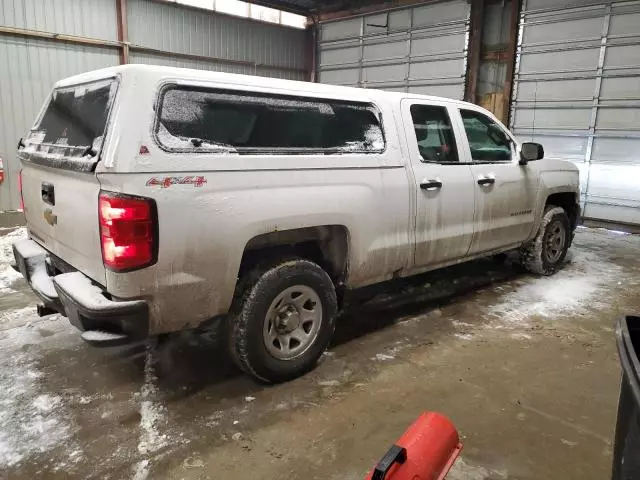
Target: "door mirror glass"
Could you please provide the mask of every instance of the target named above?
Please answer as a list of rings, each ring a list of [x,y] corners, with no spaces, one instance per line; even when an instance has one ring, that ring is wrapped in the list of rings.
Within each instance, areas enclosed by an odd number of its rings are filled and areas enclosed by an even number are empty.
[[[542,145],[537,143],[531,142],[526,142],[521,145],[520,159],[520,163],[524,165],[530,161],[538,160],[544,158],[544,150]]]

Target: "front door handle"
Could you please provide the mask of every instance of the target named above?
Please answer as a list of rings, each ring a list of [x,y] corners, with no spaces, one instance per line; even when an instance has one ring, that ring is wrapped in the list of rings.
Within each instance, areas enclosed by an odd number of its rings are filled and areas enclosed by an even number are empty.
[[[420,184],[420,188],[424,190],[434,190],[442,188],[443,184],[442,183],[439,179],[430,179],[426,180],[423,180]]]
[[[480,186],[486,185],[490,185],[495,184],[495,178],[487,177],[483,178],[479,178],[477,181],[478,185],[482,185]]]

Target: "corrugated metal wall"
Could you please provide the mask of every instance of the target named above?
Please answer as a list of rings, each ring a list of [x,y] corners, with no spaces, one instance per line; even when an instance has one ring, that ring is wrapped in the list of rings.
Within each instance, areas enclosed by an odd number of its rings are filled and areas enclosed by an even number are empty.
[[[0,210],[16,209],[18,205],[17,174],[20,168],[15,156],[17,140],[28,130],[55,81],[82,72],[119,64],[116,0],[0,0],[0,26],[28,30],[25,36],[0,32],[0,158],[4,160],[5,180],[0,187]],[[128,36],[131,43],[130,62],[147,63],[295,79],[305,79],[305,31],[297,30],[173,5],[140,0],[128,0]],[[36,38],[36,31],[87,37],[110,42],[112,46],[88,46],[48,39]],[[173,57],[154,50],[177,53]]]
[[[155,3],[144,0],[128,0],[128,27],[129,41],[133,44],[131,63],[148,63],[256,75],[270,76],[298,80],[308,80],[304,73],[306,40],[304,31],[230,16],[209,13],[204,11],[184,8],[179,5]],[[188,54],[214,58],[219,60],[172,58],[140,49],[136,50],[135,46],[183,54]]]
[[[111,40],[116,40],[117,36],[115,2],[100,0],[1,0],[0,5],[0,25],[41,31]]]
[[[544,145],[547,156],[574,160],[581,169],[583,212],[586,218],[640,225],[640,1],[615,2],[562,0],[525,0],[522,8],[520,37],[512,109],[512,129],[522,139],[538,141]]]
[[[328,21],[320,25],[319,64],[319,81],[326,83],[399,91],[405,91],[463,99],[464,92],[470,7],[466,0],[449,0],[406,8],[395,9],[380,13],[358,16],[342,20]]]
[[[0,157],[4,160],[5,180],[0,187],[0,210],[16,209],[19,205],[17,178],[19,167],[15,154],[17,142],[32,124],[52,86],[58,80],[84,71],[118,65],[118,51],[112,48],[85,46],[50,40],[0,34]],[[0,25],[25,29],[74,35],[89,35],[108,40],[116,40],[115,2],[99,0],[0,0]]]

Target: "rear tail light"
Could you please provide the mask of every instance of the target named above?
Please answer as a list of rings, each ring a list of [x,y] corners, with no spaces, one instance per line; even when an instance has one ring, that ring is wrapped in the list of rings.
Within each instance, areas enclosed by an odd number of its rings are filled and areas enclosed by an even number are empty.
[[[18,179],[18,187],[20,199],[20,210],[24,212],[24,208],[23,187],[23,175],[22,168],[19,172]]]
[[[99,196],[99,213],[101,244],[104,265],[108,268],[115,271],[127,271],[143,268],[155,263],[157,256],[157,216],[155,203],[152,199],[116,194],[102,191]]]

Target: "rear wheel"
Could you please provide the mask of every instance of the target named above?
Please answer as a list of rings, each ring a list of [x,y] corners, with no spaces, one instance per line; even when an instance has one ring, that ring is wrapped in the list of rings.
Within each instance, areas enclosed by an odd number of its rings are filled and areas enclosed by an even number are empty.
[[[522,264],[527,270],[540,275],[550,275],[555,273],[565,259],[570,242],[570,222],[566,212],[563,208],[550,205],[546,207],[536,238],[521,248],[520,259]]]
[[[237,298],[229,330],[229,342],[232,356],[241,369],[259,379],[270,383],[286,381],[301,375],[313,368],[329,343],[334,330],[337,305],[335,288],[328,274],[316,264],[307,260],[294,259],[277,261],[256,270],[247,276],[243,290]]]

